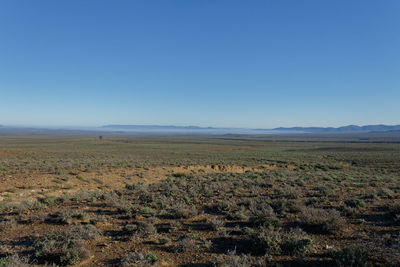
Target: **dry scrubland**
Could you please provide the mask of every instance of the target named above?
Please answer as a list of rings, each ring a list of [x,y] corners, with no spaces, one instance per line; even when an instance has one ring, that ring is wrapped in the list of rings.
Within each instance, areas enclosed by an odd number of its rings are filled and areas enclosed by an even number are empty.
[[[378,138],[366,140],[351,136],[312,137],[308,136],[254,137],[237,136],[167,137],[106,137],[101,141],[86,136],[78,137],[13,137],[1,136],[0,142],[0,266],[29,266],[33,265],[128,266],[398,266],[400,261],[400,144],[395,142],[367,142],[382,140]]]

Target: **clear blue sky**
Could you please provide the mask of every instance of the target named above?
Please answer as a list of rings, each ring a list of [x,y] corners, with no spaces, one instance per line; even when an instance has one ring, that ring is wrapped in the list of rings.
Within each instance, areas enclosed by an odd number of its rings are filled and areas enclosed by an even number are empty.
[[[92,126],[106,124],[161,124],[248,127],[305,126],[336,126],[350,124],[400,124],[400,1],[396,0],[306,0],[260,1],[210,0],[108,1],[70,0],[66,1],[42,0],[1,0],[0,5],[0,125],[59,125]]]

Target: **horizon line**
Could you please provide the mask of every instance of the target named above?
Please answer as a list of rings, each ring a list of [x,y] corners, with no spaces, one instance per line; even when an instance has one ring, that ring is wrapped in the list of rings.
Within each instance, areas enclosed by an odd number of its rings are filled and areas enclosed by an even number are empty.
[[[294,128],[339,128],[352,126],[356,127],[379,126],[400,126],[400,124],[392,124],[379,123],[375,124],[349,124],[338,126],[304,126],[299,125],[291,126],[281,126],[265,128],[261,127],[242,127],[234,126],[230,127],[218,126],[201,126],[193,124],[182,124],[184,125],[176,124],[106,124],[93,126],[83,125],[36,125],[20,124],[14,125],[0,124],[0,127],[5,128],[13,128],[11,127],[20,128],[82,128],[110,128],[114,127],[117,128],[118,126],[123,127],[173,127],[180,128],[205,129],[236,129],[259,130],[271,130],[283,128],[283,129]]]

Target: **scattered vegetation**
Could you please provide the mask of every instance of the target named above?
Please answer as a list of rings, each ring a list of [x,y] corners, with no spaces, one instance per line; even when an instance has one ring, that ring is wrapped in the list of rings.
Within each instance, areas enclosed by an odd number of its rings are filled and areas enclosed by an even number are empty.
[[[101,141],[84,139],[44,139],[27,140],[0,138],[1,149],[8,152],[0,160],[0,266],[65,266],[69,265],[96,266],[327,266],[396,266],[400,264],[400,184],[399,177],[400,145],[396,143],[360,143],[352,137],[348,139],[311,140],[289,137],[272,141],[271,137],[225,137],[115,137]]]

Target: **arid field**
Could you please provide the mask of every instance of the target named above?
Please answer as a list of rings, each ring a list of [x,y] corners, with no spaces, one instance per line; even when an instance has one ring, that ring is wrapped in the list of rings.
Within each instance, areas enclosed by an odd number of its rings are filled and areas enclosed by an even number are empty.
[[[32,136],[0,135],[0,266],[249,266],[400,266],[400,137],[383,135],[324,135],[250,136],[234,135],[212,136],[141,136],[105,135],[101,141],[96,135],[39,135]]]

